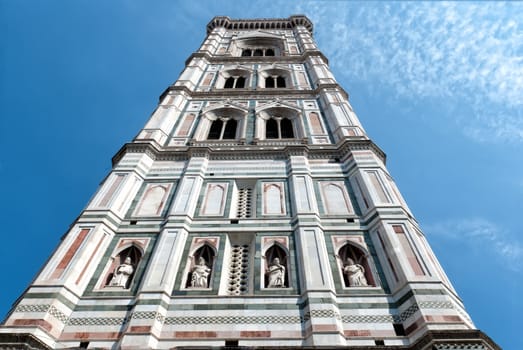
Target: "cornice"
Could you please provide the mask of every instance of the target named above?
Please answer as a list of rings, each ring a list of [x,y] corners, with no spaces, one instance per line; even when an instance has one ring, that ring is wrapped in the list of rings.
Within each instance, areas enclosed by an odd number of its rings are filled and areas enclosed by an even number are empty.
[[[274,88],[268,89],[264,88],[254,89],[249,88],[239,89],[213,89],[209,91],[193,91],[185,86],[178,86],[170,85],[160,96],[158,101],[162,101],[169,92],[174,91],[181,91],[185,93],[193,99],[233,99],[237,98],[254,99],[276,97],[289,96],[289,98],[307,99],[314,98],[326,90],[333,89],[339,90],[348,101],[349,96],[342,86],[337,83],[332,84],[319,84],[316,88],[312,89],[297,90],[293,88]]]
[[[304,63],[307,58],[312,57],[320,56],[328,66],[329,60],[320,50],[307,50],[300,55],[284,56],[241,56],[213,55],[206,51],[195,52],[188,57],[184,63],[187,67],[193,58],[202,58],[212,64],[231,63],[231,62],[240,64],[245,63],[290,63],[295,64]]]
[[[366,139],[347,139],[335,145],[316,145],[306,144],[304,140],[294,140],[288,143],[280,141],[271,142],[265,141],[259,144],[245,144],[239,141],[237,144],[227,143],[198,142],[193,145],[180,147],[160,147],[156,144],[151,142],[134,142],[125,144],[112,159],[112,163],[115,167],[126,153],[143,153],[155,160],[169,160],[184,161],[194,157],[201,157],[213,160],[256,160],[279,159],[287,159],[292,156],[304,156],[316,159],[322,158],[335,160],[340,159],[346,154],[356,150],[369,150],[376,154],[385,164],[386,158],[385,154],[373,141]]]
[[[248,19],[232,19],[227,16],[216,16],[207,24],[207,34],[211,33],[213,29],[220,27],[230,30],[249,30],[272,29],[293,29],[298,26],[304,26],[312,36],[313,32],[313,24],[305,15],[294,15],[287,18],[270,18]]]

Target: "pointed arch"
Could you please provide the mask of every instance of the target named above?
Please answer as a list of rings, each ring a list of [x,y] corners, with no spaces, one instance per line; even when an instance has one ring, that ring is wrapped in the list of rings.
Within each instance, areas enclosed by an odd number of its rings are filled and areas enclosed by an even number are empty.
[[[185,284],[185,288],[210,288],[212,275],[216,253],[215,248],[206,241],[195,250],[191,257],[192,262],[189,270],[187,274],[187,278]]]
[[[129,289],[135,275],[137,267],[142,258],[144,252],[142,250],[138,245],[132,244],[131,245],[123,248],[117,253],[109,270],[109,274],[106,276],[104,285],[107,287],[121,287],[125,289]]]
[[[264,288],[289,288],[289,257],[287,249],[277,242],[273,242],[273,244],[266,250],[264,255],[265,259],[265,265]]]
[[[354,242],[348,241],[338,250],[337,256],[339,260],[340,268],[342,274],[345,287],[355,287],[376,286],[375,282],[368,259],[369,257],[368,253],[361,247],[357,246]]]

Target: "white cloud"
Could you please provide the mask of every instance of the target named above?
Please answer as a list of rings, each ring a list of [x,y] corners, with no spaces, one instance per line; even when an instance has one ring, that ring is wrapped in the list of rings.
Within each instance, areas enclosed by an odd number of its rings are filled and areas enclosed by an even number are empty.
[[[467,106],[474,114],[448,116],[447,122],[457,123],[468,136],[479,141],[502,141],[523,142],[523,26],[518,18],[523,18],[523,3],[451,3],[431,2],[383,3],[379,2],[359,3],[329,1],[325,2],[306,2],[302,10],[310,16],[317,28],[316,38],[320,46],[331,60],[333,68],[350,81],[376,81],[394,90],[398,97],[443,99],[456,106]]]
[[[433,224],[424,225],[425,232],[439,238],[449,240],[459,240],[461,245],[462,244],[482,250],[484,255],[493,255],[509,269],[513,271],[523,272],[523,245],[517,240],[511,236],[509,232],[498,225],[483,218],[465,218],[467,219],[451,220]]]

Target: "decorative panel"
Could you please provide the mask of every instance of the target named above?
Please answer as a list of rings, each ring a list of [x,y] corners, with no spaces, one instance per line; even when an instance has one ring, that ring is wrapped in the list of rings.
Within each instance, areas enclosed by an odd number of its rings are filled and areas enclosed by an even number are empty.
[[[228,183],[208,183],[205,191],[205,195],[203,203],[200,211],[200,215],[209,216],[222,216],[224,213],[226,199],[228,186]]]
[[[285,215],[286,213],[284,191],[284,182],[264,182],[263,185],[263,215]]]
[[[134,212],[133,216],[159,216],[164,208],[170,192],[172,184],[168,183],[150,183],[147,184],[143,193]]]

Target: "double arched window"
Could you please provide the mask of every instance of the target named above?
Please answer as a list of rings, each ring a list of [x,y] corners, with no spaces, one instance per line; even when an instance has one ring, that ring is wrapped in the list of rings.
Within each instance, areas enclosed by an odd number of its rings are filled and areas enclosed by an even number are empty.
[[[286,82],[285,77],[284,77],[280,75],[275,75],[273,76],[267,76],[265,79],[265,87],[268,88],[285,88],[286,86]]]
[[[247,79],[243,76],[231,76],[225,80],[224,87],[225,88],[245,88],[246,80]]]
[[[237,131],[237,122],[235,119],[225,118],[220,118],[212,121],[207,138],[209,140],[222,140],[235,139]]]
[[[279,139],[294,138],[293,124],[291,120],[285,117],[284,118],[278,117],[272,117],[266,121],[265,130],[265,139]]]

